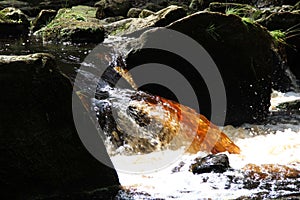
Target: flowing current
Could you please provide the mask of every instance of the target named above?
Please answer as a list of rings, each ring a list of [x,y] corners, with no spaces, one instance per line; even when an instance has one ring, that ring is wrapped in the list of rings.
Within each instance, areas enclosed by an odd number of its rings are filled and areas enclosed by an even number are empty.
[[[184,155],[171,165],[155,172],[142,174],[130,174],[119,171],[118,174],[122,185],[127,189],[132,192],[133,198],[158,199],[223,199],[250,198],[254,197],[263,198],[272,198],[288,196],[294,194],[299,196],[299,177],[295,182],[291,181],[286,182],[282,179],[278,180],[261,181],[255,186],[251,187],[245,186],[245,179],[242,174],[236,171],[228,171],[223,174],[211,173],[207,174],[195,175],[189,171],[189,167],[194,161],[195,157],[202,157],[207,154],[200,152],[196,155],[188,154]],[[230,165],[233,168],[238,170],[244,167],[248,164],[262,165],[263,164],[275,164],[288,166],[300,170],[300,125],[294,116],[290,116],[290,121],[280,122],[276,119],[270,119],[270,123],[265,125],[256,125],[246,124],[240,127],[227,126],[223,127],[223,131],[241,148],[241,154],[228,154]],[[140,156],[134,156],[123,158],[116,156],[111,158],[115,164],[122,163],[128,165],[132,165],[142,168],[158,160],[172,152],[165,152],[163,153],[151,153],[147,158]],[[282,93],[274,91],[272,95],[272,104],[270,109],[276,116],[276,112],[281,112],[275,108],[280,103],[300,99],[300,94],[294,93]],[[228,180],[228,177],[237,177],[237,181]],[[280,183],[286,187],[279,188]],[[120,194],[121,197],[127,195],[125,194]],[[120,163],[118,159],[123,159]]]
[[[127,147],[123,145],[116,149],[110,137],[105,142],[108,152],[117,171],[123,190],[118,193],[117,199],[217,199],[272,198],[300,196],[300,174],[293,174],[293,172],[298,173],[300,169],[300,120],[299,110],[287,111],[278,108],[279,103],[300,100],[300,94],[292,92],[284,93],[273,91],[271,99],[271,104],[270,109],[271,113],[267,123],[263,125],[245,124],[239,127],[228,126],[220,127],[223,131],[241,150],[240,154],[231,154],[225,153],[229,158],[231,169],[223,173],[207,173],[195,175],[190,171],[190,165],[195,162],[195,158],[206,156],[209,153],[200,151],[196,154],[185,153],[185,149],[179,148],[176,149],[168,148],[144,154],[127,155],[123,153]],[[111,90],[109,95],[119,108],[120,112],[115,114],[121,121],[128,111],[122,106],[130,103],[129,99],[117,90]],[[110,65],[115,58],[115,52],[113,51],[109,55],[102,54],[96,55],[100,58],[104,58],[106,65]],[[89,72],[81,71],[81,74],[93,82],[97,81],[96,75]],[[105,105],[110,104],[101,99],[94,101],[101,105]],[[151,148],[159,143],[159,139],[154,139]],[[248,169],[256,169],[254,174],[246,173]],[[115,138],[120,139],[116,129],[114,132]],[[107,40],[107,46],[112,43],[116,44],[116,41],[111,42]],[[125,94],[132,96],[130,91],[126,92],[124,89]],[[142,114],[132,112],[136,117]],[[89,84],[89,82],[82,82],[83,86]],[[101,91],[101,95],[106,95],[105,91]],[[130,130],[130,128],[125,123],[127,130]],[[116,67],[120,63],[114,63]],[[147,139],[152,137],[146,135]],[[124,76],[123,72],[118,72]],[[170,158],[166,163],[166,158]],[[133,108],[137,106],[133,104]],[[156,117],[159,117],[159,112]]]

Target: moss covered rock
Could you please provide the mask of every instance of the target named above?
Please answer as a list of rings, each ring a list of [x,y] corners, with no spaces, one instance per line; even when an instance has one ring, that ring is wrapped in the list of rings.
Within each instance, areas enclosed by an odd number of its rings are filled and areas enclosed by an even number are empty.
[[[114,169],[110,168],[96,160],[85,148],[81,142],[78,135],[74,124],[72,112],[72,86],[70,80],[60,72],[55,63],[54,59],[50,54],[35,54],[20,56],[0,56],[0,83],[3,94],[0,100],[0,108],[1,112],[0,119],[0,144],[1,148],[0,165],[1,176],[0,183],[2,190],[0,195],[1,199],[43,199],[46,197],[53,199],[76,199],[69,196],[72,195],[79,197],[83,194],[100,188],[120,185],[119,184],[117,175]],[[110,199],[115,195],[107,193],[107,198],[103,197],[103,199]],[[103,156],[109,158],[104,149]]]
[[[94,17],[96,12],[96,8],[85,6],[77,6],[70,8],[66,8],[60,9],[55,17],[51,22],[47,24],[47,26],[41,29],[34,34],[42,36],[45,41],[68,41],[77,43],[84,42],[89,42],[98,43],[104,41],[104,29],[99,20]]]

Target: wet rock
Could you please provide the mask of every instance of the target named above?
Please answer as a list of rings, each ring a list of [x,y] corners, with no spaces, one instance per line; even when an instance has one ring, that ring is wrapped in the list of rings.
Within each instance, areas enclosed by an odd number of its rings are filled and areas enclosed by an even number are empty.
[[[248,122],[256,122],[263,121],[269,112],[271,88],[271,77],[273,72],[273,68],[277,65],[277,59],[274,52],[272,39],[267,30],[256,23],[247,22],[239,17],[232,15],[227,16],[219,13],[199,12],[176,21],[166,27],[183,33],[194,39],[206,49],[216,64],[222,76],[225,86],[227,101],[226,124],[236,125]],[[172,67],[182,73],[193,87],[199,101],[200,110],[203,115],[210,118],[211,114],[211,104],[207,87],[203,79],[195,73],[191,73],[193,67],[185,61],[172,55],[156,50],[149,50],[141,49],[142,45],[133,50],[127,57],[127,62],[128,66],[137,66],[146,63],[162,63]],[[154,87],[149,93],[157,94]],[[147,40],[140,39],[140,43],[147,43]],[[220,122],[216,121],[214,123],[218,124]]]
[[[226,154],[211,155],[213,154],[206,156],[207,157],[199,158],[195,159],[195,163],[191,164],[190,169],[194,174],[210,173],[213,172],[218,173],[222,173],[226,171],[230,168],[229,164],[229,160]]]
[[[145,18],[149,16],[154,14],[155,13],[151,11],[146,9],[143,9],[139,15],[139,18]]]
[[[282,103],[275,107],[283,111],[296,112],[300,112],[300,100],[294,100],[296,101],[286,102]]]
[[[138,18],[140,13],[141,13],[142,9],[138,8],[132,8],[128,11],[127,16],[127,17],[132,18]]]
[[[185,16],[186,16],[186,12],[182,7],[176,6],[170,6],[157,12],[145,18],[130,18],[119,21],[115,23],[109,24],[105,26],[106,31],[111,35],[119,35],[128,34],[141,29],[149,27],[158,27],[165,26]]]
[[[55,196],[62,198],[95,190],[104,187],[119,185],[118,178],[116,172],[93,158],[81,143],[75,128],[72,113],[72,86],[69,79],[64,76],[57,67],[52,56],[48,54],[42,54],[41,53],[22,56],[0,56],[0,81],[3,94],[0,100],[0,107],[1,111],[0,120],[0,134],[1,138],[0,143],[1,148],[0,165],[1,178],[0,183],[0,187],[2,188],[1,199],[33,199],[51,197]],[[109,159],[104,148],[103,156]],[[83,122],[88,120],[82,117]]]
[[[77,43],[85,42],[98,43],[104,41],[104,29],[102,25],[98,19],[94,18],[96,12],[96,8],[85,6],[76,6],[69,9],[67,8],[60,9],[54,19],[45,27],[36,32],[35,31],[35,35],[41,36],[44,41],[53,41],[58,42],[65,41]]]
[[[96,17],[99,19],[103,19],[107,17],[123,16],[125,17],[132,6],[130,1],[124,0],[101,0],[95,4],[95,7],[97,7]]]
[[[57,11],[53,10],[42,10],[38,15],[32,22],[32,25],[31,30],[34,32],[38,30],[44,26],[45,26],[53,20],[57,13]]]
[[[23,35],[27,35],[29,31],[29,24],[30,26],[29,20],[28,20],[26,15],[20,10],[12,7],[8,7],[0,11],[0,37],[13,37]]]
[[[300,177],[300,171],[296,169],[288,167],[288,166],[272,164],[254,165],[256,164],[247,164],[242,170],[245,172],[246,176],[247,176],[254,180],[262,180],[260,179],[267,180],[279,180],[292,179],[296,179]]]

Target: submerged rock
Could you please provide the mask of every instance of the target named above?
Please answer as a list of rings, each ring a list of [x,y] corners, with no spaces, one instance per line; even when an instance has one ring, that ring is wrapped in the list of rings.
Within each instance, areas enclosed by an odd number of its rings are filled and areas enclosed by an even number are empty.
[[[98,43],[104,41],[104,29],[102,25],[98,19],[94,18],[96,12],[96,8],[85,6],[76,6],[69,9],[67,8],[60,9],[54,19],[45,27],[36,32],[35,31],[35,35],[41,36],[44,41],[53,41],[58,42],[65,41],[77,43],[84,42]]]
[[[29,31],[29,26],[30,24],[28,19],[26,15],[20,10],[12,7],[8,7],[0,11],[0,37],[14,37],[22,35],[27,35]]]
[[[0,100],[0,129],[1,145],[0,168],[1,174],[0,187],[2,188],[1,199],[31,199],[51,197],[55,196],[62,197],[70,195],[80,194],[104,187],[119,185],[118,178],[116,172],[112,169],[99,162],[91,156],[82,144],[79,138],[74,125],[72,113],[72,86],[69,79],[60,72],[55,63],[54,59],[51,55],[40,53],[22,56],[0,56],[0,81],[3,94]],[[104,148],[104,155],[109,159]]]
[[[222,173],[226,171],[230,168],[228,156],[224,154],[219,154],[217,155],[209,155],[205,157],[195,159],[195,163],[191,164],[190,169],[194,174],[210,173],[213,172],[218,173]]]
[[[156,27],[165,26],[185,16],[186,16],[186,12],[182,7],[176,6],[170,6],[157,12],[145,18],[130,18],[119,21],[115,23],[109,24],[105,26],[106,31],[111,35],[121,35],[128,34],[141,29],[149,27]]]

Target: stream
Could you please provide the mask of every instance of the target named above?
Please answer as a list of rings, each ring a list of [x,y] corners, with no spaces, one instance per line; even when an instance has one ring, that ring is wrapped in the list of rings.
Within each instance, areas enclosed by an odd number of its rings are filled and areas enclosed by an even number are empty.
[[[111,159],[115,166],[123,189],[119,191],[116,199],[223,199],[280,198],[299,198],[300,194],[300,178],[298,173],[298,178],[287,178],[280,174],[268,174],[268,178],[264,179],[257,177],[246,176],[242,169],[248,164],[260,165],[267,164],[272,164],[280,166],[284,165],[290,168],[300,170],[300,112],[292,111],[286,111],[275,108],[279,103],[300,100],[300,93],[292,92],[283,93],[273,90],[270,109],[271,113],[266,124],[245,124],[238,127],[228,126],[220,127],[223,131],[241,150],[240,154],[226,154],[229,158],[231,169],[223,173],[213,173],[193,174],[188,167],[193,163],[195,158],[207,155],[204,151],[196,154],[183,153],[181,148],[173,150],[167,149],[160,151],[147,154],[147,156],[135,155],[127,155],[112,153],[108,147],[108,153],[112,154]],[[40,52],[46,52],[54,55],[59,66],[63,72],[73,80],[76,76],[76,72],[86,57],[96,46],[91,44],[82,44],[78,45],[64,44],[46,44],[34,38],[28,38],[26,39],[8,39],[0,41],[0,54],[11,55],[9,54],[19,55]],[[155,165],[155,162],[159,162],[164,156],[176,157],[171,162],[154,170],[148,170],[148,166]],[[139,169],[138,173],[132,173],[131,167],[134,169]],[[108,141],[104,144],[111,145]],[[108,40],[106,44],[111,44]],[[126,168],[122,168],[125,164]]]

